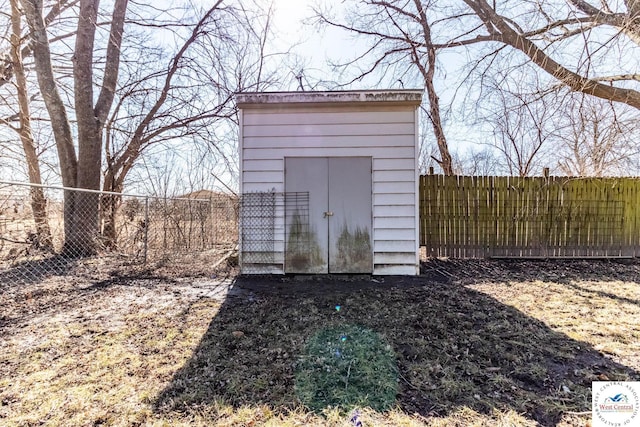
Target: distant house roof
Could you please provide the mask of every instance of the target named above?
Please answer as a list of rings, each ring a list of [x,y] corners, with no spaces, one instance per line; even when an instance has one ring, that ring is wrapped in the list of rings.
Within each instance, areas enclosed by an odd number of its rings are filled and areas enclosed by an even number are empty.
[[[423,90],[417,89],[403,90],[377,90],[355,91],[313,91],[307,92],[303,91],[291,92],[242,92],[236,94],[236,102],[239,108],[259,108],[270,107],[274,105],[304,105],[314,104],[329,105],[362,104],[406,105],[417,106],[421,104]]]

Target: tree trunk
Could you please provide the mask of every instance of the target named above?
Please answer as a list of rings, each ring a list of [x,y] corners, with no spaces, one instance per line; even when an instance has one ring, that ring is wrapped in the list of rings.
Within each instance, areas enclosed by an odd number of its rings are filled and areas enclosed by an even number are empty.
[[[99,0],[81,0],[78,22],[74,55],[74,94],[78,136],[78,158],[77,187],[82,189],[99,190],[101,178],[101,137],[97,118],[94,111],[93,100],[93,55],[96,24],[99,4]],[[65,239],[65,249],[81,256],[91,256],[97,251],[97,239],[99,232],[99,217],[98,213],[100,198],[98,193],[78,191],[75,200],[78,215],[70,219],[72,223],[69,232]]]
[[[22,61],[21,46],[20,40],[22,31],[21,24],[21,15],[18,4],[18,0],[11,0],[11,19],[12,23],[11,48],[13,71],[15,75],[18,100],[20,126],[19,133],[26,159],[30,184],[42,185],[39,162],[31,130],[30,112],[26,78]],[[42,187],[34,186],[31,190],[31,206],[36,229],[37,244],[40,249],[53,250],[51,234],[46,208],[46,201]]]
[[[99,0],[80,0],[80,7],[74,56],[74,92],[76,117],[78,122],[78,155],[77,159],[65,106],[60,97],[51,65],[51,54],[45,26],[42,16],[42,0],[23,0],[33,42],[33,52],[38,81],[51,120],[58,151],[63,182],[66,187],[76,187],[92,190],[100,190],[102,128],[113,100],[118,73],[122,36],[128,0],[115,0],[101,92],[94,108],[93,103],[93,53]],[[65,222],[65,241],[63,254],[74,257],[91,255],[96,252],[99,227],[99,193],[66,190],[64,214]]]
[[[23,0],[23,3],[33,42],[34,61],[39,87],[49,114],[56,144],[59,160],[63,185],[69,187],[75,187],[77,175],[77,162],[72,135],[65,107],[57,87],[52,67],[50,50],[48,38],[44,22],[42,18],[42,0]]]
[[[112,249],[117,248],[117,235],[116,216],[119,208],[122,202],[122,197],[114,195],[105,195],[100,206],[101,211],[100,216],[102,220],[102,236],[106,247]],[[108,160],[103,187],[104,191],[119,193],[123,191],[122,181],[114,177],[111,165]]]
[[[59,93],[52,67],[50,47],[45,25],[42,14],[42,0],[22,0],[33,43],[33,53],[35,66],[39,87],[49,115],[56,145],[60,165],[62,181],[65,187],[76,187],[77,177],[77,160],[70,126],[65,106]],[[76,216],[75,196],[74,192],[66,190],[64,194],[64,215],[65,243],[72,227],[71,219]]]
[[[443,170],[444,175],[453,175],[453,164],[442,122],[439,99],[435,88],[434,81],[436,62],[436,48],[434,47],[431,35],[431,28],[427,18],[426,12],[419,0],[414,0],[415,6],[419,14],[423,32],[425,46],[427,50],[427,66],[425,67],[416,51],[414,46],[414,60],[424,78],[429,101],[429,115],[432,125],[441,157],[438,162]]]
[[[439,100],[433,82],[433,75],[430,75],[430,78],[426,81],[427,92],[429,100],[430,110],[430,115],[433,127],[441,157],[439,163],[445,175],[449,176],[454,174],[453,168],[452,157],[449,150],[447,141],[442,124],[440,113]]]
[[[114,195],[104,195],[101,202],[100,209],[101,207],[102,231],[103,244],[107,249],[117,249],[117,231],[116,218],[118,210],[121,204],[121,197]]]
[[[100,93],[94,107],[93,100],[93,54],[99,4],[99,0],[80,0],[80,8],[76,39],[74,61],[74,91],[79,143],[77,184],[81,189],[100,190],[102,159],[102,140],[104,124],[114,98],[119,66],[120,49],[128,0],[116,0],[114,5],[103,79]],[[65,245],[84,256],[94,254],[98,248],[100,209],[100,194],[91,192],[79,192],[76,196],[76,204],[81,215],[76,216],[70,230],[71,234],[66,238]]]

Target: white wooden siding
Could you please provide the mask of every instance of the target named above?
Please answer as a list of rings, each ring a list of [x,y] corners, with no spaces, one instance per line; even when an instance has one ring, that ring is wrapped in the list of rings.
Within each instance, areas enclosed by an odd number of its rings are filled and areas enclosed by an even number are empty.
[[[387,217],[375,215],[374,220],[374,228],[379,229],[403,228],[413,230],[413,224],[412,222],[414,218],[413,216],[403,216]]]
[[[384,205],[376,205],[376,218],[401,216],[412,217],[414,213],[415,204],[411,204],[409,205],[396,205],[392,206]]]
[[[243,185],[242,190],[243,193],[262,192],[268,191],[279,192],[284,192],[284,182],[278,183],[261,183],[257,182],[249,183],[245,182]]]
[[[286,108],[279,106],[272,108],[261,104],[260,109],[246,108],[242,111],[241,148],[242,192],[269,191],[284,192],[284,157],[372,157],[374,274],[417,274],[418,269],[416,252],[418,233],[416,229],[418,211],[416,176],[416,109],[409,106],[397,107],[370,107],[365,111],[352,107]],[[244,273],[284,273],[282,265],[267,264],[262,272],[259,264],[252,263],[242,267]],[[279,248],[284,248],[284,235],[281,244]]]
[[[308,137],[313,138],[322,135],[323,137],[332,136],[349,136],[353,138],[362,138],[366,136],[413,135],[413,123],[387,123],[382,127],[366,126],[362,126],[362,124],[319,124],[259,125],[253,126],[245,125],[244,130],[244,134],[245,140],[254,137],[262,139],[276,137],[284,137],[288,139],[299,137]]]
[[[374,264],[384,264],[389,265],[406,264],[407,258],[412,258],[415,254],[412,252],[392,252],[388,253],[382,252],[377,252],[374,256]]]
[[[266,136],[262,137],[258,136],[244,137],[245,148],[255,148],[272,149],[276,147],[282,149],[297,148],[316,149],[320,149],[324,150],[336,148],[363,148],[368,150],[372,147],[382,147],[389,151],[389,147],[407,147],[413,150],[413,146],[408,146],[407,143],[412,141],[412,136],[404,134],[391,134],[378,136],[370,135],[311,135],[307,136],[303,135],[289,136]],[[364,128],[371,128],[372,126],[357,125]]]
[[[400,111],[356,111],[352,109],[346,115],[343,111],[337,112],[328,112],[326,107],[324,108],[301,108],[294,112],[289,111],[257,110],[251,110],[251,115],[243,121],[245,126],[266,125],[284,125],[291,124],[295,125],[320,124],[361,124],[382,123],[414,123],[414,119],[411,112],[407,112],[406,108]]]
[[[414,183],[411,181],[379,181],[373,183],[373,189],[374,193],[413,193],[414,189]]]
[[[264,263],[264,259],[267,258],[267,255],[262,253],[256,252],[251,252],[243,254],[243,264],[252,264],[257,266],[261,263]],[[284,261],[284,248],[281,248],[282,252],[275,251],[273,258],[273,264],[281,265]]]
[[[383,240],[375,239],[374,242],[375,245],[374,254],[377,252],[410,252],[414,251],[414,241],[390,240]]]
[[[281,173],[284,169],[284,162],[282,159],[262,160],[258,160],[244,159],[244,171],[277,171]]]
[[[373,178],[374,182],[404,182],[413,183],[415,179],[415,172],[412,170],[373,170]]]
[[[373,170],[377,171],[394,170],[413,170],[414,166],[414,158],[373,158]]]
[[[245,183],[251,182],[255,183],[272,182],[282,182],[282,171],[246,171],[245,169],[243,178]]]
[[[413,193],[386,193],[374,194],[374,206],[379,205],[414,205],[415,203],[413,199],[415,194]]]
[[[386,147],[337,147],[333,148],[325,147],[300,147],[291,148],[269,148],[257,149],[254,147],[245,148],[243,152],[245,159],[252,160],[267,160],[284,159],[284,157],[319,157],[326,156],[326,153],[331,152],[333,157],[354,157],[371,156],[375,158],[382,156],[389,155],[390,148]],[[411,147],[394,147],[392,149],[395,157],[410,159],[414,159],[414,149]]]
[[[376,239],[383,240],[405,240],[413,242],[415,235],[415,231],[411,228],[379,228],[375,230],[375,235]]]
[[[374,274],[379,275],[419,275],[418,267],[405,264],[401,265],[383,265],[377,264],[375,270]]]

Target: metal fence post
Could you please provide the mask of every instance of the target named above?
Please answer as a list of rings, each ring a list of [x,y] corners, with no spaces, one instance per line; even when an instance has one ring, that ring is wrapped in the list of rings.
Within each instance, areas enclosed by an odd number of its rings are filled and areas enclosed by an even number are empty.
[[[147,261],[148,241],[148,230],[150,225],[149,222],[149,198],[145,196],[145,207],[144,230],[144,245],[143,262],[146,266]]]

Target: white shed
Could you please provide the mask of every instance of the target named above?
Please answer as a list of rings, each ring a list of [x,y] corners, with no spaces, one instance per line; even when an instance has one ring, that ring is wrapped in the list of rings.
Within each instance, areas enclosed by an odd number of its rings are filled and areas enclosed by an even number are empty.
[[[240,190],[242,195],[240,226],[240,265],[242,274],[327,273],[346,273],[415,275],[419,273],[418,144],[418,110],[422,97],[421,90],[387,90],[375,91],[287,92],[240,93],[235,98],[240,111]]]

